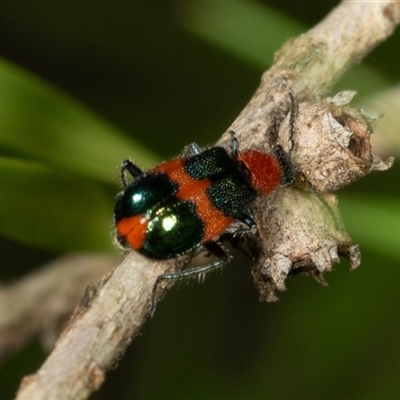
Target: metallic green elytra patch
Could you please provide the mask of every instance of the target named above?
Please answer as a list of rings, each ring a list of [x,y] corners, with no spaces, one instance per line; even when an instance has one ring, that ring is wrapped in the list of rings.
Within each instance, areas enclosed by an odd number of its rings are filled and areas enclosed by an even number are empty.
[[[145,255],[154,259],[165,259],[179,256],[199,246],[203,237],[204,229],[202,221],[198,216],[196,212],[195,205],[189,201],[179,201],[165,205],[165,206],[158,209],[149,222],[146,234],[146,240],[141,251]]]
[[[145,174],[138,178],[127,187],[122,195],[118,200],[115,209],[115,220],[117,221],[122,218],[129,217],[141,214],[148,214],[157,209],[161,203],[173,198],[178,189],[178,185],[169,179],[168,175],[161,173],[153,173],[151,174]]]

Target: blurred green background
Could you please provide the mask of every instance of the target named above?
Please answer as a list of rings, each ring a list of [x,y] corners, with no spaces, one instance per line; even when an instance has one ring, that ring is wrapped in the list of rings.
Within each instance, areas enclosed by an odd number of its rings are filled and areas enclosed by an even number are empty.
[[[270,65],[274,53],[287,39],[301,33],[322,19],[337,2],[271,0],[262,2],[130,2],[126,1],[48,2],[0,2],[0,250],[1,254],[0,281],[6,284],[65,252],[80,250],[112,250],[111,239],[113,200],[119,189],[118,165],[125,157],[133,157],[143,168],[179,153],[183,146],[195,140],[201,145],[214,143],[246,104],[259,82],[262,71]],[[400,333],[398,288],[400,279],[400,205],[397,164],[389,171],[370,175],[338,194],[346,226],[362,250],[362,266],[350,274],[345,259],[327,279],[331,287],[327,292],[309,278],[300,276],[287,280],[288,289],[275,304],[260,304],[250,276],[249,263],[239,253],[221,274],[211,274],[201,286],[195,283],[175,285],[114,371],[110,372],[101,390],[91,399],[255,399],[366,398],[387,399],[400,398]],[[336,89],[358,90],[358,102],[395,85],[400,79],[399,31],[343,77]],[[0,399],[12,398],[23,375],[36,371],[46,356],[37,340],[0,366]]]

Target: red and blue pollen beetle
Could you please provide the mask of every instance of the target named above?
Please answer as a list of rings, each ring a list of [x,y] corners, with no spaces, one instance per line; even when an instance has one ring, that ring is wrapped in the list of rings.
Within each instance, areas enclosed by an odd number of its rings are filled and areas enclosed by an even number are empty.
[[[158,278],[155,288],[160,280],[167,279],[173,280],[206,272],[222,265],[228,258],[226,252],[215,240],[236,220],[241,221],[250,229],[256,228],[256,224],[251,215],[250,206],[259,194],[270,194],[281,184],[290,184],[293,179],[288,156],[280,146],[276,146],[271,154],[249,149],[239,152],[237,139],[231,131],[232,137],[230,152],[219,146],[203,150],[197,144],[192,144],[186,148],[183,156],[165,162],[148,171],[144,172],[129,160],[123,162],[121,168],[121,176],[124,189],[116,203],[114,216],[117,232],[117,239],[123,247],[130,247],[151,259],[164,260],[179,257],[201,246],[216,257],[214,261],[206,265],[162,275]],[[133,181],[128,181],[127,172],[133,177]]]

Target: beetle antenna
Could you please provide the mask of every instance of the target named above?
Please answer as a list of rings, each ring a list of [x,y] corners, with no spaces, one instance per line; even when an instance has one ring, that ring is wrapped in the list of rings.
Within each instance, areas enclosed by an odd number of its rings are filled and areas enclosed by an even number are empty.
[[[236,137],[236,133],[232,130],[230,130],[229,133],[231,136],[231,147],[230,145],[231,153],[232,156],[235,160],[238,156],[238,151],[239,145],[238,141]]]

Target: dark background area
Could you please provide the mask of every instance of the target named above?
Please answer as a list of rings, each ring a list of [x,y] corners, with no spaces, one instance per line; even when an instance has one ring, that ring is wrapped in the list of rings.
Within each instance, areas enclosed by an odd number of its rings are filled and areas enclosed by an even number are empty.
[[[385,398],[400,398],[400,329],[398,311],[399,260],[383,249],[360,245],[363,251],[362,266],[356,272],[346,272],[347,262],[343,260],[327,278],[330,286],[326,291],[309,278],[301,276],[288,279],[288,291],[279,295],[280,302],[272,304],[260,303],[250,275],[248,261],[239,254],[219,273],[211,274],[201,286],[194,281],[177,285],[159,306],[155,315],[129,349],[116,370],[110,372],[104,385],[92,399],[157,399],[180,398],[194,399]],[[247,102],[258,85],[263,69],[189,32],[180,22],[186,17],[179,2],[68,2],[0,2],[0,56],[20,66],[68,93],[163,159],[177,154],[187,143],[213,144]],[[7,282],[35,269],[61,253],[51,248],[36,248],[2,236],[0,242],[1,265],[0,280]],[[46,357],[38,339],[0,366],[0,399],[12,398],[23,375],[36,371]],[[276,10],[309,28],[322,19],[337,3],[332,1],[275,1],[258,2]],[[342,192],[348,197],[378,195],[399,201],[398,170],[396,166],[388,172],[372,174]],[[398,32],[369,55],[364,63],[394,84],[399,80],[400,37]],[[357,231],[358,220],[345,213],[345,222],[351,233]],[[281,44],[287,39],[278,32],[271,32]],[[385,226],[371,226],[371,230],[385,230]],[[118,188],[106,189],[115,194]],[[129,155],[121,153],[121,160]],[[362,91],[363,87],[350,87]]]

